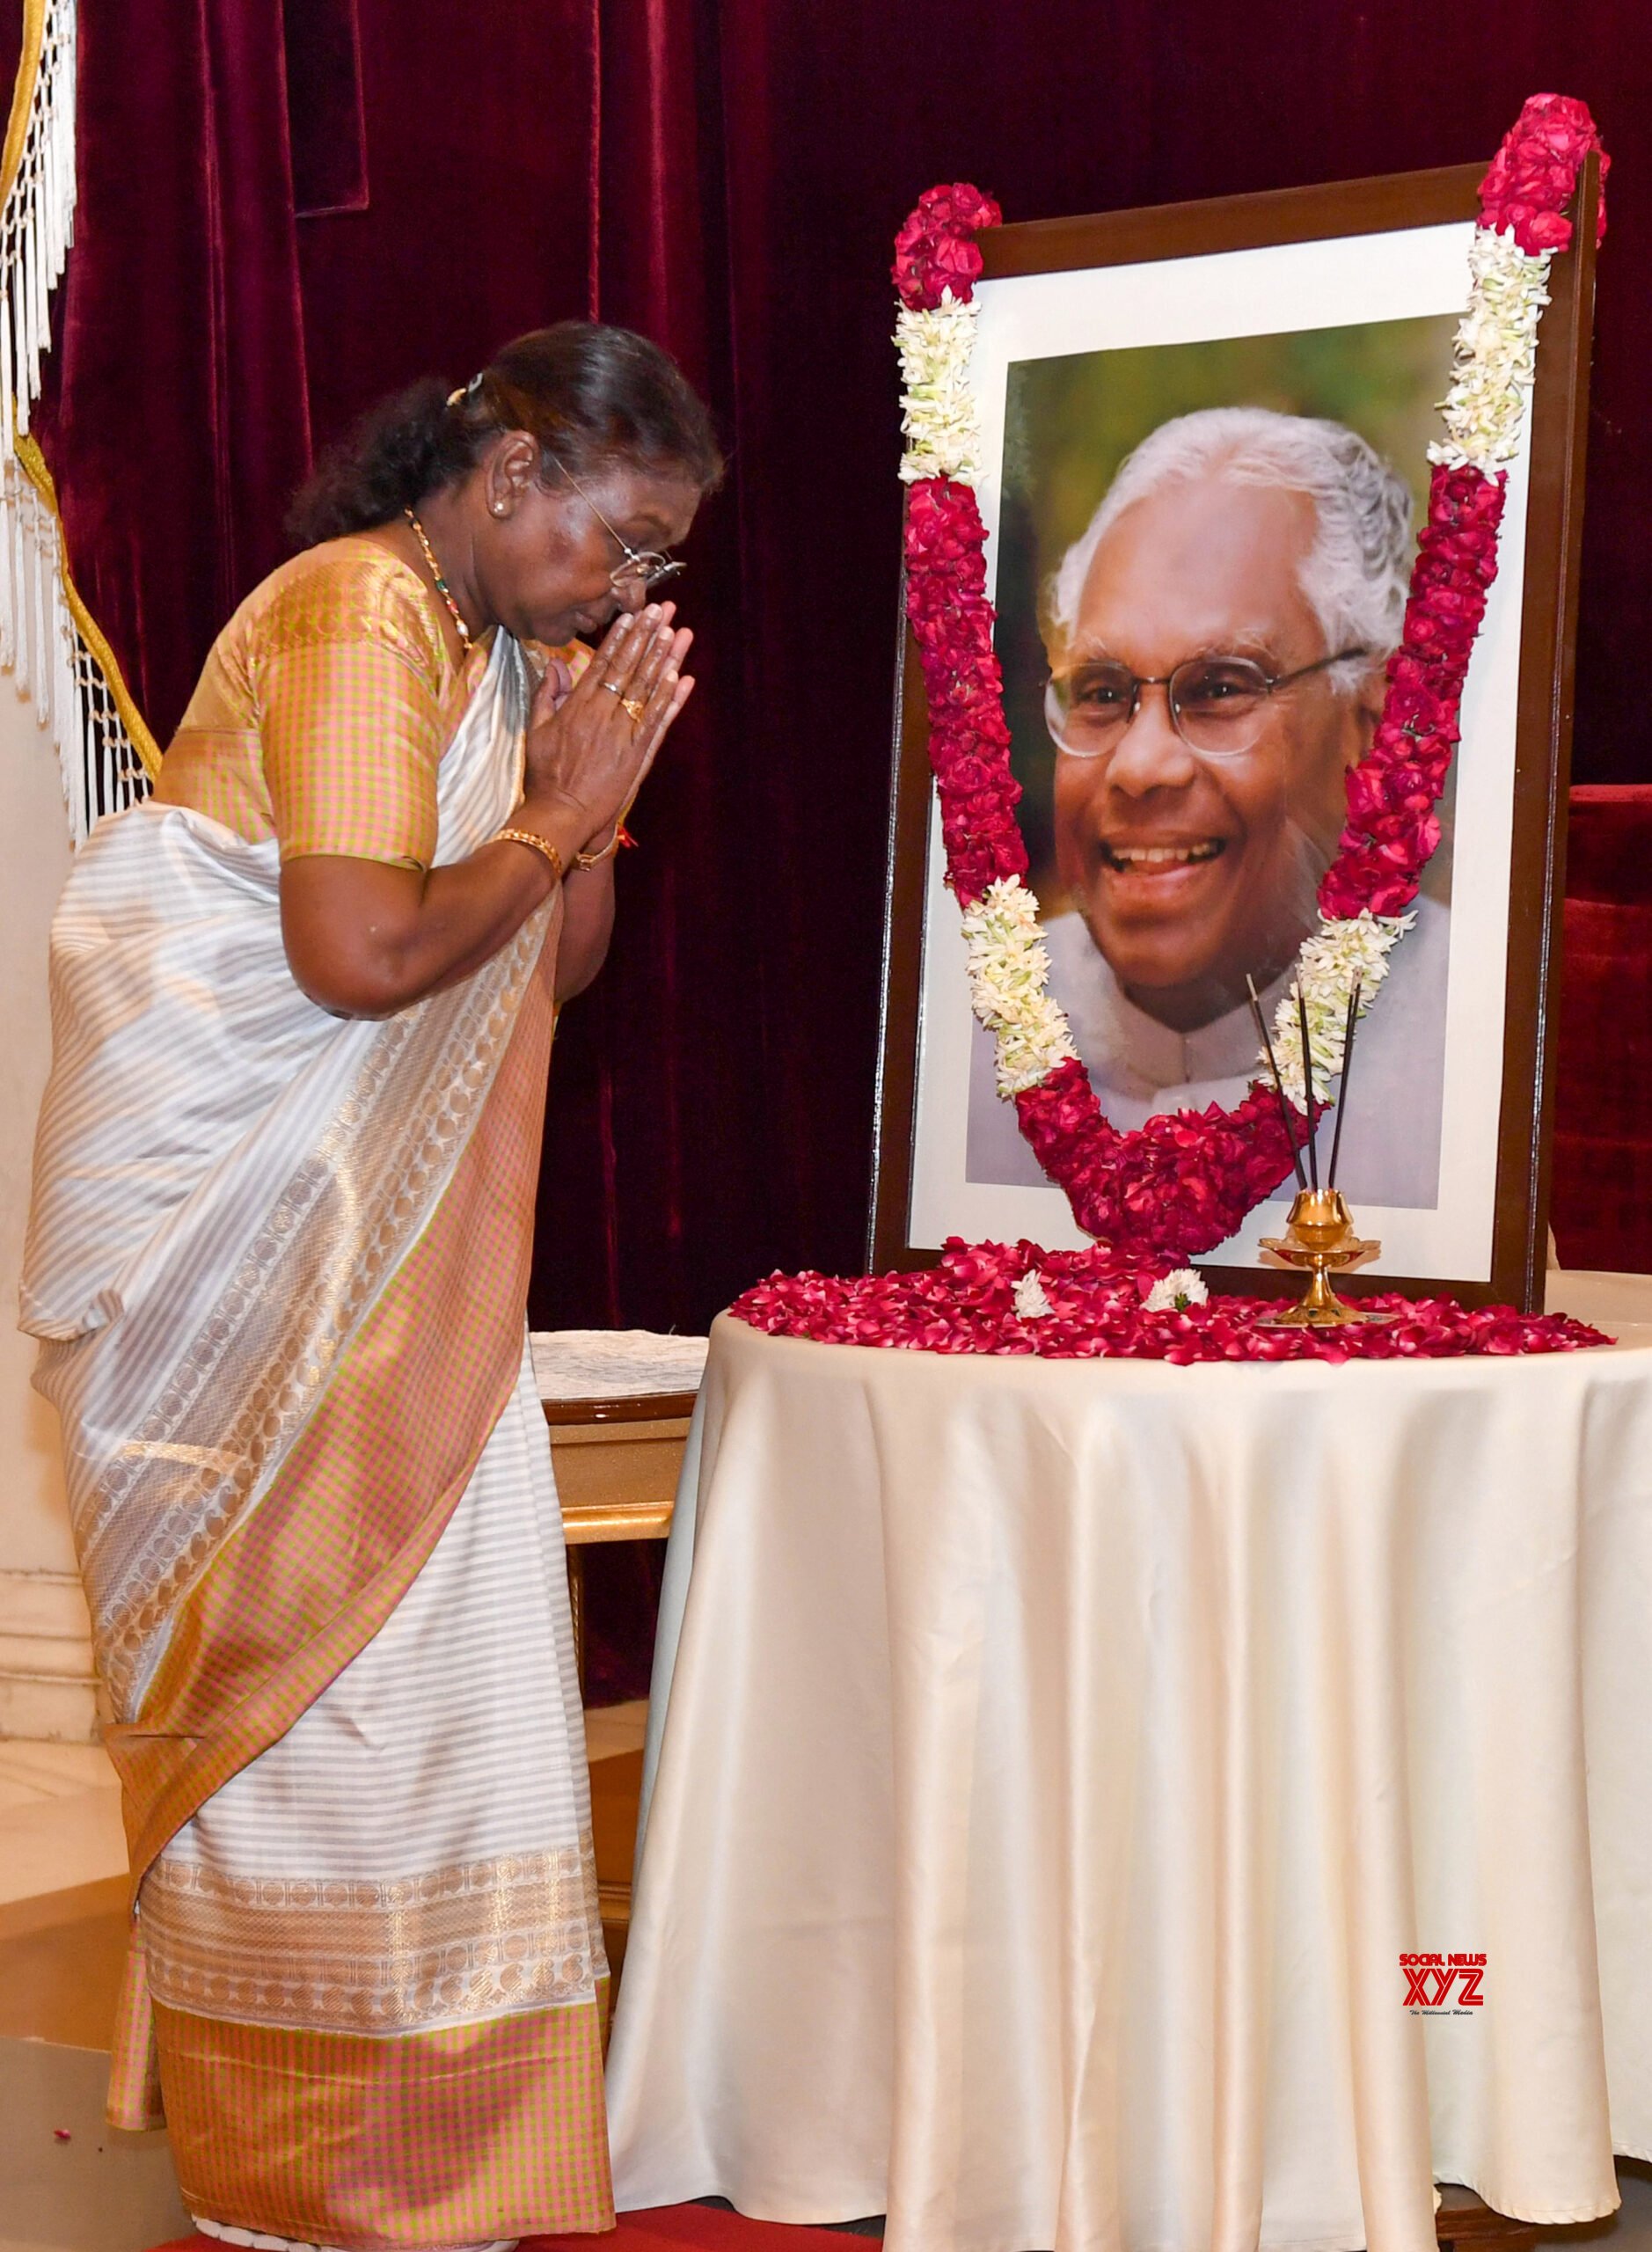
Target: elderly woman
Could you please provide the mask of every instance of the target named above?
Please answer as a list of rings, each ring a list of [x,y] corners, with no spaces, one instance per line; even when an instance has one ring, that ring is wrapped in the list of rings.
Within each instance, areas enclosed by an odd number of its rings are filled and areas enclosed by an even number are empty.
[[[128,1811],[135,1905],[111,2102],[117,2124],[168,2123],[184,2198],[204,2232],[239,2243],[455,2247],[612,2225],[601,2080],[606,1986],[557,1494],[525,1341],[525,1304],[545,1078],[556,1007],[590,980],[606,952],[625,813],[691,687],[671,605],[649,599],[721,467],[705,412],[666,355],[626,331],[570,323],[519,339],[460,392],[427,383],[382,407],[299,504],[303,551],[251,594],[218,638],[150,801],[103,824],[78,857],[53,933],[54,1068],[40,1129],[24,1310],[63,1430],[73,1514]]]

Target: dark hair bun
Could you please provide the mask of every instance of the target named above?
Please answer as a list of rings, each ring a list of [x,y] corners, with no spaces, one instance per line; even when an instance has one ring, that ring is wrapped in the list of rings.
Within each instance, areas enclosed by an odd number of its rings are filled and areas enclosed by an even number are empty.
[[[680,476],[707,492],[721,479],[723,464],[707,409],[669,355],[647,339],[625,328],[570,320],[516,338],[458,396],[436,377],[425,377],[369,411],[344,443],[328,452],[292,506],[287,529],[299,547],[389,523],[429,493],[467,475],[490,439],[503,430],[525,429],[565,468],[580,476],[618,464]]]

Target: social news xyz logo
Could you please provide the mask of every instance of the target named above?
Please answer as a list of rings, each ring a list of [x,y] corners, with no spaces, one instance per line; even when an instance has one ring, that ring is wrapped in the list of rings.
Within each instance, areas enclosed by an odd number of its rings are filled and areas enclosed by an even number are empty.
[[[1484,2006],[1483,1983],[1488,1958],[1484,1953],[1401,1953],[1398,1961],[1406,1982],[1405,2004],[1414,2014],[1458,2014]]]

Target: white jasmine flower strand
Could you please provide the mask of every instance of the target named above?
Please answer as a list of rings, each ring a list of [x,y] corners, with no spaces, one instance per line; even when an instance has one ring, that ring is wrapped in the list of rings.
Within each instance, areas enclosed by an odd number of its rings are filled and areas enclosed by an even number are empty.
[[[909,444],[899,473],[909,484],[943,475],[973,485],[978,476],[980,435],[976,405],[969,380],[976,317],[973,305],[957,303],[947,290],[939,307],[932,310],[900,309],[895,339],[899,350],[904,386],[903,427]]]
[[[1013,1286],[1012,1297],[1015,1313],[1024,1321],[1045,1318],[1054,1311],[1037,1270],[1034,1269],[1022,1276]]]
[[[1470,252],[1472,284],[1469,305],[1457,333],[1451,384],[1440,406],[1449,437],[1428,447],[1429,460],[1452,468],[1467,464],[1493,476],[1512,459],[1517,450],[1527,403],[1534,381],[1537,330],[1542,310],[1549,301],[1546,287],[1551,254],[1522,252],[1511,231],[1477,229]]]
[[[1036,898],[1018,877],[998,879],[962,916],[973,1011],[996,1035],[998,1092],[1007,1098],[1041,1083],[1061,1062],[1078,1055],[1064,1013],[1048,991],[1049,958],[1040,929]]]
[[[1326,922],[1303,946],[1296,966],[1306,1007],[1316,1103],[1329,1101],[1331,1083],[1341,1071],[1349,997],[1356,981],[1362,988],[1361,1020],[1389,970],[1389,951],[1416,919],[1414,914],[1382,918],[1364,910],[1356,918]],[[1294,986],[1276,1004],[1272,1044],[1285,1093],[1299,1110],[1305,1110],[1299,1023]],[[1268,1075],[1265,1057],[1258,1057],[1264,1079]]]

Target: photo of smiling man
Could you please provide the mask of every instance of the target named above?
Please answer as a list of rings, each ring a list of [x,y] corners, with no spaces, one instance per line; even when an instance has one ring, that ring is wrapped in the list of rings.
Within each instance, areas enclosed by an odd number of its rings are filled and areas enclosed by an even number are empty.
[[[1042,587],[1042,724],[1054,754],[1049,789],[1045,932],[1054,991],[1107,1117],[1126,1130],[1160,1112],[1238,1103],[1258,1067],[1246,980],[1254,979],[1269,1018],[1317,918],[1316,891],[1345,820],[1345,777],[1368,748],[1382,703],[1385,662],[1399,640],[1412,554],[1413,489],[1364,438],[1339,420],[1230,405],[1163,421],[1124,458],[1081,533]],[[1424,896],[1363,1030],[1341,1170],[1350,1199],[1367,1205],[1432,1207],[1437,1198],[1450,913],[1444,851],[1432,896]],[[1029,1186],[1042,1178],[992,1079],[992,1041],[978,1026],[971,1064],[968,1175],[977,1181]]]

